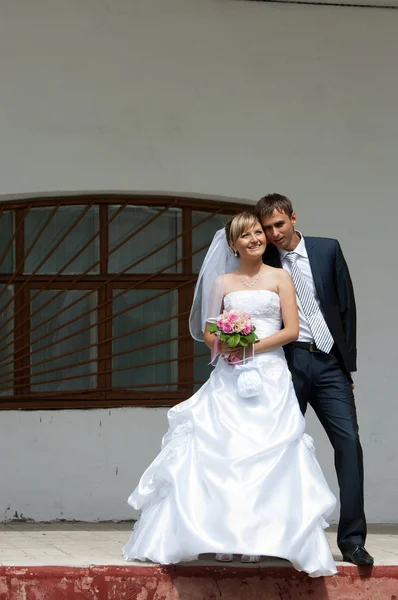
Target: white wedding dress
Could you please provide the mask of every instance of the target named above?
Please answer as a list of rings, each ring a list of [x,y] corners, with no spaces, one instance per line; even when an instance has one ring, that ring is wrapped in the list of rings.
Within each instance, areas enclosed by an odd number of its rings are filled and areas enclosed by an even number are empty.
[[[259,372],[262,382],[261,394],[250,398],[240,398],[237,389],[238,368],[220,359],[207,382],[188,400],[174,407],[168,412],[169,430],[162,440],[162,450],[142,476],[140,482],[128,501],[133,508],[143,511],[123,552],[126,560],[147,560],[163,564],[195,559],[202,553],[233,553],[281,557],[291,562],[295,568],[315,577],[336,574],[336,569],[324,531],[327,524],[325,520],[334,508],[336,501],[327,484],[314,454],[312,439],[304,433],[305,420],[300,411],[283,351],[279,349],[256,355],[252,364]],[[224,308],[245,310],[251,315],[259,339],[281,330],[281,314],[279,297],[276,293],[263,290],[230,292],[224,299]]]

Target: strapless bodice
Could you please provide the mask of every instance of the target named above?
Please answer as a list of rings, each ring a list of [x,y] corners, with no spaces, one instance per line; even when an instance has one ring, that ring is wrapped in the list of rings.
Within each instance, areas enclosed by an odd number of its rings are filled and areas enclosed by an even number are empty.
[[[282,323],[280,303],[279,295],[273,291],[267,290],[241,290],[228,293],[224,298],[224,309],[229,310],[233,309],[242,310],[249,314],[256,329],[256,335],[261,339],[279,331]]]

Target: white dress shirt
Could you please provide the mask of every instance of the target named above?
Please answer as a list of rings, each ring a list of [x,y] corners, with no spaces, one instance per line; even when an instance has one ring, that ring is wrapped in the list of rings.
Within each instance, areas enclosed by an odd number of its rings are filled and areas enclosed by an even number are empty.
[[[297,231],[300,236],[300,241],[296,248],[293,251],[298,254],[297,265],[302,273],[305,280],[312,292],[319,307],[320,307],[319,299],[316,290],[310,264],[305,244],[304,238],[301,233]],[[313,342],[313,336],[307,319],[303,311],[300,301],[296,293],[299,317],[299,334],[298,341],[305,342]],[[290,273],[290,262],[284,258],[289,251],[278,249],[280,256],[282,267]]]

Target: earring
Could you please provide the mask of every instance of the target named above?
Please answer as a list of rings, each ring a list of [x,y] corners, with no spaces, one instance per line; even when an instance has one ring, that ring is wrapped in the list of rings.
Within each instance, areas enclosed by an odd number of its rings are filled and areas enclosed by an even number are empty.
[[[237,251],[234,251],[234,254],[235,258],[238,258],[239,255]]]

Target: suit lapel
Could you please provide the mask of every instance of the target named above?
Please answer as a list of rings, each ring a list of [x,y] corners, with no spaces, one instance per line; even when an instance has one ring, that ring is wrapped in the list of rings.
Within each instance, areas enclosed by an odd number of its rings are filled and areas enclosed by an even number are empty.
[[[324,295],[324,291],[322,282],[321,271],[318,256],[314,242],[305,237],[306,244],[306,248],[311,268],[315,286],[318,296],[320,302],[323,307],[325,300]]]

